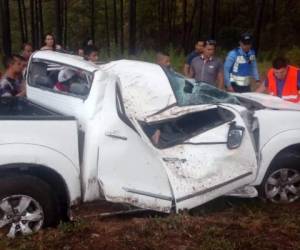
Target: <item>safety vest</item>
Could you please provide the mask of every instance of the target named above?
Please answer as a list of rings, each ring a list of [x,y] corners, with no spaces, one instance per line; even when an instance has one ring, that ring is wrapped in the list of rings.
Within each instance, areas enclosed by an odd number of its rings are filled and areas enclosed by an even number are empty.
[[[238,86],[249,86],[251,82],[251,77],[253,77],[253,69],[252,62],[256,60],[255,56],[255,52],[251,49],[248,53],[243,52],[241,48],[237,48],[232,51],[235,53],[235,61],[231,70],[230,79],[231,82],[235,82]]]
[[[289,65],[287,71],[287,75],[285,79],[283,88],[282,93],[282,99],[292,102],[299,102],[300,100],[298,93],[297,84],[298,79],[297,78],[299,69],[293,66]],[[274,73],[274,68],[270,69],[267,75],[268,79],[268,93],[274,96],[277,96],[277,90],[276,79]]]

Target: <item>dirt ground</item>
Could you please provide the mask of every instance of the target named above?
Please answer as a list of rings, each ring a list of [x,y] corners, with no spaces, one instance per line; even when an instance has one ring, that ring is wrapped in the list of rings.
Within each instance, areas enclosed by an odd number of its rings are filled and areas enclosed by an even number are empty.
[[[229,249],[300,249],[300,203],[285,205],[278,205],[266,203],[260,200],[240,199],[227,198],[219,199],[191,211],[177,215],[165,215],[146,211],[123,215],[106,216],[102,217],[98,214],[129,208],[101,202],[84,205],[74,210],[77,220],[71,223],[62,223],[56,228],[48,228],[34,235],[11,240],[0,234],[0,249],[40,249],[61,249],[65,250],[98,249],[177,249],[181,250],[198,249],[224,250]]]

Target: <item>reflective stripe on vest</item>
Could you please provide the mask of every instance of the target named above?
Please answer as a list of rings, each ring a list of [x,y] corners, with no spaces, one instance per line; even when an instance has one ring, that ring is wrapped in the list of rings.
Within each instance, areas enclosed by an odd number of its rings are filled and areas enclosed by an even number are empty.
[[[287,71],[287,75],[285,79],[283,88],[282,93],[282,99],[292,102],[299,102],[299,97],[298,93],[297,84],[298,78],[297,80],[298,71],[299,69],[293,66],[289,65]],[[276,79],[274,73],[274,68],[270,69],[267,75],[268,81],[268,90],[271,95],[278,96],[278,92],[277,88]]]

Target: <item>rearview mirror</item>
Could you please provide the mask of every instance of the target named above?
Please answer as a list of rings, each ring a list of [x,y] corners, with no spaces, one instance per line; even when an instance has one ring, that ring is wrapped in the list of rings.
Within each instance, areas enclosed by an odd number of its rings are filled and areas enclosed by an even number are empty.
[[[236,122],[235,122],[230,123],[230,125],[227,140],[227,147],[230,149],[234,149],[238,148],[241,144],[243,137],[245,128],[241,126],[236,125]]]

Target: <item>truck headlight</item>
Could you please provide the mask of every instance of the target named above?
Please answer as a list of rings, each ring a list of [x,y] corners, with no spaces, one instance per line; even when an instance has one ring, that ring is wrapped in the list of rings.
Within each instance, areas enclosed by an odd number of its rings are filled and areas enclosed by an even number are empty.
[[[227,139],[227,147],[230,149],[234,149],[238,148],[241,144],[243,137],[245,128],[241,126],[236,125],[236,122],[232,122],[231,124],[230,122],[230,126]]]

